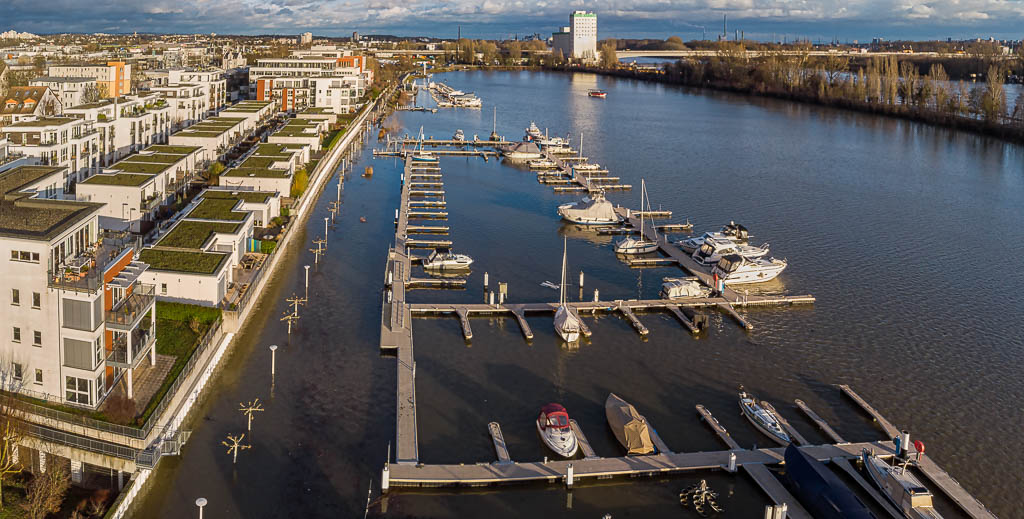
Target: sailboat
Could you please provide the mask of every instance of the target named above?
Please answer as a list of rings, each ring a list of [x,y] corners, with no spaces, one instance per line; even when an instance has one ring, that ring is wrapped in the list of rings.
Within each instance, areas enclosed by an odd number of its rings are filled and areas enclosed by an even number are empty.
[[[554,318],[554,324],[555,330],[562,339],[568,343],[573,343],[579,340],[581,328],[582,328],[580,319],[566,304],[566,294],[565,290],[566,278],[567,252],[567,238],[563,238],[563,257],[560,288],[560,296],[559,305]]]
[[[641,200],[640,231],[640,237],[628,236],[615,244],[615,252],[621,254],[641,254],[653,252],[658,249],[657,234],[656,228],[653,228],[653,219],[652,222],[652,229],[654,233],[654,241],[648,240],[644,231],[644,216],[643,211],[649,210],[649,202],[646,191],[645,182],[642,178]]]
[[[490,141],[499,141],[500,139],[496,131],[496,105],[493,112],[493,120],[492,131],[490,135]]]
[[[437,160],[437,156],[429,151],[424,151],[423,146],[424,136],[423,131],[423,127],[421,126],[419,134],[419,142],[418,149],[413,153],[412,158],[413,161],[428,162],[433,162]]]

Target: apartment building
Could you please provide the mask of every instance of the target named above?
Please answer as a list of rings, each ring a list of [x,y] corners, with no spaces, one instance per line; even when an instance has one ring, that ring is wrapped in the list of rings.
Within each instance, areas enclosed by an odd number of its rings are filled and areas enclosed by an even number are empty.
[[[171,85],[151,88],[150,92],[160,94],[172,108],[171,117],[171,130],[175,131],[193,124],[205,118],[210,110],[210,98],[205,89],[202,85],[189,83],[187,84]]]
[[[202,149],[198,147],[172,146],[153,146],[109,166],[101,173],[94,175],[77,186],[76,195],[78,200],[105,204],[98,212],[100,228],[120,231],[127,230],[137,233],[148,232],[153,226],[160,207],[176,202],[177,195],[182,194],[199,172],[203,163],[200,157]]]
[[[25,87],[12,87],[0,104],[0,126],[27,119],[49,116],[56,116],[61,114],[64,106],[60,98],[49,88],[45,86],[29,86]]]
[[[173,107],[159,94],[150,94],[143,96],[126,96],[119,98],[102,100],[65,109],[65,114],[82,118],[93,123],[94,128],[99,132],[99,166],[105,167],[129,155],[154,144],[166,143],[171,133]]]
[[[233,189],[264,191],[283,193],[289,196],[294,172],[303,167],[310,159],[310,148],[308,144],[292,144],[264,143],[258,145],[248,157],[236,167],[228,169],[221,174],[219,181],[221,186]]]
[[[167,142],[171,145],[178,146],[197,146],[205,149],[205,156],[207,160],[217,160],[251,132],[251,128],[247,128],[246,118],[212,117],[171,135]]]
[[[41,165],[60,167],[65,175],[63,186],[67,192],[71,192],[73,185],[85,179],[99,170],[99,135],[92,122],[83,119],[70,117],[55,117],[24,120],[5,126],[2,130],[4,136],[8,141],[9,152],[38,157]]]
[[[122,96],[131,93],[132,89],[131,79],[132,73],[132,65],[121,61],[111,61],[104,64],[76,64],[50,65],[47,69],[47,77],[73,77],[77,78],[88,77],[95,79],[100,96],[106,98]]]
[[[134,260],[134,250],[126,241],[102,237],[96,216],[101,204],[60,199],[63,167],[21,166],[0,173],[0,253],[5,264],[5,275],[0,277],[0,296],[5,300],[3,326],[0,335],[0,371],[12,389],[40,399],[95,410],[115,385],[123,383],[130,399],[134,395],[134,373],[155,363],[156,308],[153,287],[138,284],[138,277],[148,266]]]
[[[241,118],[245,120],[245,127],[251,130],[258,128],[261,124],[276,114],[276,103],[269,101],[262,101],[248,100],[239,102],[224,109],[218,114],[222,117],[235,118]]]
[[[197,70],[193,69],[169,69],[168,74],[168,86],[195,84],[200,86],[208,99],[208,111],[217,112],[227,104],[227,81],[224,71],[220,69]]]
[[[255,213],[242,209],[244,196],[253,196],[253,203],[264,202],[273,194],[245,195],[221,192],[214,195],[199,194],[191,206],[183,210],[184,216],[153,245],[140,253],[140,259],[151,267],[142,275],[145,282],[153,284],[158,298],[164,300],[214,306],[224,301],[235,275],[234,269],[248,250],[254,235]]]
[[[57,77],[43,76],[35,78],[30,81],[30,86],[44,87],[48,87],[60,100],[64,107],[72,107],[87,103],[91,90],[96,89],[93,93],[98,95],[98,90],[95,78],[89,77]]]
[[[373,80],[372,70],[367,67],[364,56],[336,55],[347,51],[323,49],[316,51],[331,57],[319,57],[312,55],[284,58],[260,59],[255,67],[250,67],[250,81],[256,85],[256,100],[278,100],[285,111],[294,111],[311,106],[332,106],[344,114],[355,110],[358,99],[363,96]]]
[[[330,108],[334,114],[345,114],[357,112],[359,105],[359,101],[365,93],[365,84],[359,76],[337,76],[322,78],[314,78],[310,80],[311,88],[314,98],[313,108]]]

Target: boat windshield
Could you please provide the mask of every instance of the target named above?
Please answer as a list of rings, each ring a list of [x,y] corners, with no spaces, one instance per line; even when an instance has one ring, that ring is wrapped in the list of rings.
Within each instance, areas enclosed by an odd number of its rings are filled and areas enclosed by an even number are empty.
[[[711,256],[715,249],[711,244],[706,242],[700,247],[699,251],[702,256]]]
[[[554,428],[565,428],[569,426],[568,418],[567,414],[563,413],[555,413],[547,415],[547,427]]]

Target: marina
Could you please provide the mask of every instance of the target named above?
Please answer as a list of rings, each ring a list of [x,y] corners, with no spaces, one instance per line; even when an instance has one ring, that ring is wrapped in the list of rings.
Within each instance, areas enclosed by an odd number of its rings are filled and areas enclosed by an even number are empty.
[[[540,99],[537,110],[553,126],[587,132],[590,154],[625,182],[639,186],[641,169],[677,222],[687,217],[703,231],[734,218],[750,224],[794,263],[781,278],[749,294],[765,297],[813,293],[818,302],[805,310],[736,308],[756,329],[750,334],[715,307],[679,307],[710,319],[710,327],[693,343],[671,308],[633,311],[650,331],[644,340],[618,311],[581,314],[594,336],[574,350],[558,343],[550,328],[551,312],[523,313],[523,322],[532,327],[532,345],[526,346],[515,314],[466,315],[474,337],[466,345],[456,313],[405,317],[416,325],[415,379],[417,459],[427,466],[489,465],[499,457],[485,426],[498,422],[511,460],[541,463],[545,454],[531,423],[536,407],[555,398],[567,406],[597,456],[623,458],[605,425],[600,402],[609,389],[626,392],[675,452],[694,453],[724,450],[691,410],[698,401],[708,406],[741,446],[768,443],[738,415],[733,390],[741,380],[769,399],[812,444],[837,443],[791,404],[797,395],[831,424],[840,437],[859,445],[893,437],[874,431],[873,418],[827,381],[847,382],[896,425],[907,424],[929,443],[929,456],[1002,517],[1013,517],[1013,472],[1020,454],[997,445],[1013,428],[1002,418],[1013,411],[992,387],[1018,388],[1008,377],[1017,341],[1010,327],[976,308],[973,293],[986,283],[975,273],[954,276],[931,265],[947,266],[950,255],[937,245],[934,226],[944,238],[955,223],[987,247],[1018,237],[1000,203],[976,207],[973,198],[998,185],[1009,201],[1018,201],[1017,188],[1006,181],[1021,163],[1013,152],[913,126],[852,115],[837,117],[817,108],[791,108],[780,102],[749,103],[619,82],[599,85],[611,93],[597,116]],[[252,468],[274,467],[251,455],[274,444],[273,457],[287,460],[285,479],[308,481],[318,504],[296,504],[296,513],[349,515],[365,506],[368,476],[374,476],[371,517],[411,514],[434,517],[492,514],[506,518],[519,510],[576,517],[621,516],[643,501],[648,517],[693,514],[678,507],[678,490],[706,477],[732,517],[759,517],[771,499],[751,477],[719,469],[673,472],[667,477],[577,478],[571,494],[564,491],[566,463],[553,470],[553,482],[474,490],[410,491],[394,483],[385,499],[378,499],[382,461],[391,443],[393,475],[402,472],[396,461],[396,386],[398,350],[374,349],[381,327],[362,324],[370,308],[375,319],[381,300],[379,276],[351,276],[352,269],[380,271],[388,250],[403,164],[394,172],[390,160],[375,163],[375,178],[346,182],[348,217],[342,216],[314,287],[322,303],[300,324],[289,356],[278,350],[277,396],[295,404],[267,410],[271,422],[257,423],[254,449],[240,456],[236,480],[228,463],[193,448],[141,516],[183,517],[195,508],[180,496],[209,495],[231,516],[256,516],[293,491],[262,480]],[[656,300],[661,277],[674,275],[672,264],[630,269],[610,251],[612,238],[553,221],[554,210],[565,198],[537,185],[534,175],[490,161],[443,157],[446,208],[419,208],[445,217],[409,223],[448,226],[455,246],[478,261],[463,291],[407,291],[401,298],[412,304],[482,304],[482,272],[490,271],[493,294],[499,280],[511,283],[506,305],[557,300],[557,295],[537,282],[557,278],[557,254],[568,235],[571,269],[587,270],[587,301],[599,287],[603,302]],[[458,77],[459,87],[480,92],[508,113],[508,128],[525,127],[531,114],[514,114],[523,99],[502,86],[558,91],[590,86],[578,75],[470,72]],[[266,393],[267,343],[284,344],[284,332],[252,331],[255,354],[233,359],[227,370],[242,382],[208,404],[218,414],[233,412],[239,401]],[[451,119],[467,111],[442,110],[436,114],[403,111],[401,124],[447,137],[460,126],[469,138],[492,131],[491,124]],[[747,148],[719,154],[712,140],[736,132],[719,120],[755,113]],[[693,144],[670,154],[630,155],[653,136],[659,134],[694,131]],[[905,259],[896,270],[868,266],[870,256],[900,253],[895,243],[924,245],[938,254]],[[1015,304],[1020,275],[1000,257],[993,262],[1010,280],[993,287],[992,297]],[[951,359],[988,373],[966,389],[946,368]],[[944,215],[935,210],[954,193],[982,211]],[[765,136],[784,131],[806,136],[798,150]],[[193,445],[215,444],[223,428],[197,429]],[[900,377],[890,376],[893,350],[911,363]],[[626,114],[615,112],[621,99],[648,98],[655,110],[631,103]],[[822,174],[809,186],[801,157],[820,165]],[[626,121],[632,116],[645,125],[578,124],[573,121]],[[285,290],[302,289],[301,272],[281,280]],[[198,486],[185,472],[211,474],[211,481]],[[486,188],[500,192],[508,203],[495,208]],[[714,191],[702,178],[743,189]],[[682,110],[691,115],[684,122],[658,116]],[[342,372],[329,386],[310,379]],[[870,201],[881,206],[878,214],[857,211]],[[944,517],[963,515],[942,499]],[[366,414],[365,427],[351,423],[353,414]],[[410,258],[411,279],[425,277]],[[322,230],[315,213],[306,232]],[[353,160],[359,172],[371,154]],[[610,388],[620,376],[632,382]],[[803,210],[787,211],[799,199]],[[848,164],[864,161],[854,174]],[[945,493],[921,478],[939,496]]]

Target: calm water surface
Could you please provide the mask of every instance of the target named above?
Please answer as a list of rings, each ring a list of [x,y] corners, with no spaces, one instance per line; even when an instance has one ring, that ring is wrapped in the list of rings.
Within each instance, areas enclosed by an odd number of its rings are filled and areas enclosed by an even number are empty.
[[[707,406],[743,446],[768,443],[739,416],[734,397],[739,383],[774,403],[811,441],[826,441],[791,403],[801,397],[850,441],[881,439],[881,433],[831,385],[847,382],[891,420],[928,444],[928,453],[1001,517],[1024,517],[1017,505],[1024,454],[1012,447],[1024,426],[1019,369],[1024,345],[1019,330],[1024,282],[1019,259],[1024,253],[1024,149],[996,141],[901,121],[768,100],[715,94],[595,76],[517,72],[473,72],[434,78],[483,97],[484,109],[399,114],[390,124],[446,139],[458,128],[486,139],[497,105],[499,134],[518,139],[531,120],[555,134],[584,138],[584,153],[630,185],[646,178],[652,202],[708,231],[735,219],[791,264],[779,280],[750,291],[816,295],[814,307],[745,312],[756,328],[751,334],[713,312],[711,332],[695,340],[668,314],[640,315],[651,334],[643,340],[618,316],[586,318],[595,336],[571,351],[558,343],[548,317],[529,318],[536,337],[527,344],[513,319],[473,319],[474,340],[466,344],[454,317],[415,321],[420,459],[428,463],[492,461],[494,454],[485,424],[500,421],[513,459],[532,462],[546,455],[531,422],[542,404],[558,400],[580,422],[599,456],[621,455],[604,419],[603,400],[612,390],[638,406],[674,451],[720,450],[722,446],[693,410],[698,402]],[[184,456],[162,460],[154,487],[137,510],[137,517],[190,517],[196,496],[209,498],[205,517],[361,517],[372,480],[374,501],[370,515],[394,517],[565,516],[680,517],[677,492],[704,476],[722,495],[727,517],[759,517],[766,501],[747,476],[716,474],[586,485],[568,494],[558,485],[463,491],[397,492],[378,500],[379,475],[394,433],[395,360],[378,354],[380,288],[399,190],[399,163],[363,158],[355,167],[375,166],[371,180],[353,173],[344,184],[342,217],[329,234],[329,254],[311,277],[310,302],[290,342],[280,321],[285,296],[302,291],[301,265],[313,263],[310,252],[296,251],[249,328],[244,331],[203,406]],[[483,301],[482,272],[508,284],[511,302],[554,300],[558,295],[539,283],[558,279],[562,238],[567,236],[571,279],[585,271],[584,298],[599,288],[602,298],[652,297],[675,268],[630,269],[615,259],[611,240],[558,222],[555,207],[577,196],[556,195],[530,172],[491,160],[444,158],[443,168],[454,247],[477,260],[465,291],[413,291],[411,301]],[[249,449],[234,467],[220,440],[246,427],[236,404],[259,396],[268,409],[256,419]],[[309,220],[306,241],[321,235],[335,178]],[[279,344],[276,381],[270,384],[268,344]],[[610,193],[612,202],[638,206],[639,192]],[[605,101],[586,97],[588,88],[608,89]]]

